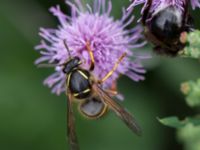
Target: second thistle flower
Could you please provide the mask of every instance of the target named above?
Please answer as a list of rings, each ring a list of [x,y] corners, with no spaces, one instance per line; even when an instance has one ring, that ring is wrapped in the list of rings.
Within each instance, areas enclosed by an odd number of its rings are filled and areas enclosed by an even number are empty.
[[[128,9],[128,10],[133,7],[140,4],[144,4],[144,5],[141,11],[142,16],[141,19],[142,23],[145,27],[145,33],[148,40],[152,42],[155,46],[154,49],[157,53],[161,54],[165,54],[173,56],[177,54],[178,52],[184,48],[186,44],[184,40],[185,38],[186,33],[192,31],[193,29],[193,20],[189,14],[189,4],[191,3],[192,8],[195,9],[196,7],[200,7],[200,1],[198,0],[143,0],[133,0],[132,3]]]

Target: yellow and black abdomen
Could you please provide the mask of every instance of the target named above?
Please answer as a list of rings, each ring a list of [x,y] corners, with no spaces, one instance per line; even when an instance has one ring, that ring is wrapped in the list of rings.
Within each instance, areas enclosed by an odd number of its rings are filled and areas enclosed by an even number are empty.
[[[84,99],[90,96],[91,92],[91,86],[89,78],[90,78],[90,75],[88,71],[80,69],[77,69],[73,71],[68,75],[68,87],[73,96],[78,99]]]

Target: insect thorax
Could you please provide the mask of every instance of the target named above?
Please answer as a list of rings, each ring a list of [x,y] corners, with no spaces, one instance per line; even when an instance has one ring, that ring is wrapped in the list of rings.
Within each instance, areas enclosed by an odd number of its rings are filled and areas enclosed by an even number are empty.
[[[71,93],[75,98],[80,99],[84,99],[90,96],[91,92],[91,88],[90,73],[88,71],[81,69],[78,68],[69,73],[67,81],[67,85]]]

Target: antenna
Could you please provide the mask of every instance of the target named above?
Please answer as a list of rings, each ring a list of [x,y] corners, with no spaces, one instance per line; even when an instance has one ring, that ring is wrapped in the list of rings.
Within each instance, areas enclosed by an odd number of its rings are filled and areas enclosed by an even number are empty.
[[[37,67],[40,68],[47,68],[59,66],[60,65],[54,64],[38,64]]]
[[[69,48],[67,44],[67,42],[65,38],[63,42],[66,49],[69,55],[70,59],[72,58],[71,55]]]

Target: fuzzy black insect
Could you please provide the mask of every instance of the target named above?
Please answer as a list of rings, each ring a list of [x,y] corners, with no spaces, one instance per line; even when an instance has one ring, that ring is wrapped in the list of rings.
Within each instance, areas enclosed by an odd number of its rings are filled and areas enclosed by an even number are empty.
[[[176,6],[171,5],[167,6],[163,6],[163,8],[159,8],[159,11],[155,11],[154,13],[150,13],[150,10],[153,0],[148,0],[148,2],[144,11],[142,18],[142,22],[145,28],[145,35],[147,39],[155,45],[154,49],[156,53],[172,56],[176,56],[178,52],[184,48],[186,44],[184,40],[182,40],[186,34],[187,33],[191,31],[193,26],[193,22],[191,17],[188,12],[188,1],[185,5],[184,8],[184,12],[176,8]]]

